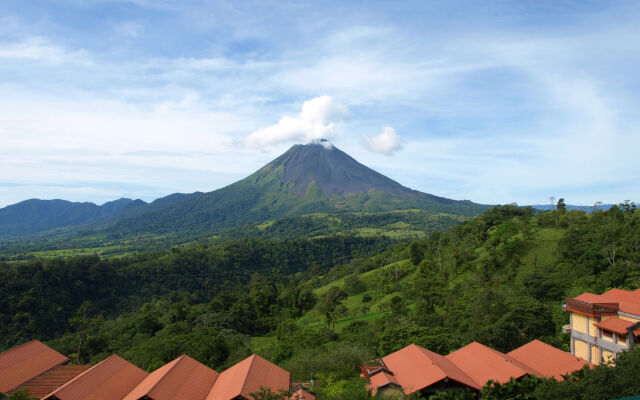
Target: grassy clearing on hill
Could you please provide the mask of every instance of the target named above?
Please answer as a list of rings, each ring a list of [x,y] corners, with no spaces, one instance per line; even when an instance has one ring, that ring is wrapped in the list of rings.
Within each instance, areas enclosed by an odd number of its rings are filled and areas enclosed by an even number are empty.
[[[67,258],[84,255],[98,255],[103,258],[120,257],[152,251],[158,251],[177,246],[183,246],[197,242],[223,244],[233,240],[256,238],[280,240],[290,240],[298,238],[322,239],[334,236],[348,236],[372,238],[384,237],[394,241],[403,241],[423,239],[431,232],[445,230],[470,219],[470,217],[443,213],[437,213],[416,209],[377,212],[311,213],[300,216],[269,220],[256,224],[245,225],[199,236],[184,236],[179,232],[167,232],[163,234],[140,234],[135,236],[94,234],[88,233],[76,237],[64,230],[52,233],[47,237],[0,242],[0,261],[16,261],[40,258]]]
[[[417,267],[413,266],[408,258],[375,269],[357,274],[359,280],[368,288],[360,293],[350,295],[341,302],[345,309],[341,315],[335,322],[335,330],[339,333],[347,326],[356,321],[362,321],[369,322],[383,317],[389,313],[385,307],[393,297],[402,295],[402,289],[411,284],[417,275]],[[531,238],[526,245],[521,256],[522,262],[517,274],[520,280],[534,272],[541,266],[549,266],[557,264],[557,244],[566,231],[552,228],[532,227]],[[300,327],[310,327],[316,330],[327,326],[326,320],[319,310],[319,304],[295,321]],[[346,277],[342,277],[331,282],[314,289],[313,293],[319,298],[332,287],[338,287],[344,290]],[[402,278],[398,279],[397,288],[387,293],[378,283],[386,277],[395,277],[396,267],[401,272]],[[468,271],[459,275],[448,283],[448,287],[452,288],[461,283],[469,280],[473,272]],[[488,250],[486,246],[480,246],[476,250],[479,256],[487,254]],[[406,305],[409,309],[415,308],[415,300],[407,298]],[[507,271],[501,271],[497,275],[506,280]],[[365,296],[371,297],[371,301],[363,302]],[[259,342],[261,338],[255,338]]]

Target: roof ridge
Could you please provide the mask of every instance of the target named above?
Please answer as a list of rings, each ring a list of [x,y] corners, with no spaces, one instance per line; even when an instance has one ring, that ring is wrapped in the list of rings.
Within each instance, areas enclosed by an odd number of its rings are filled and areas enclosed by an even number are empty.
[[[182,355],[166,364],[165,365],[169,364],[170,363],[175,362],[174,365],[170,366],[167,370],[149,390],[147,390],[147,393],[149,393],[155,389],[169,374],[175,368],[187,357],[189,357],[185,354],[182,354]],[[151,374],[144,378],[147,379],[147,377],[151,376]],[[180,387],[182,386],[181,384]]]
[[[250,359],[250,364],[245,375],[240,394],[244,393],[248,380],[247,378],[250,374],[252,369],[255,364],[256,357],[260,357],[255,353],[252,354],[252,355],[247,358]]]
[[[452,367],[456,369],[462,376],[479,386],[480,389],[484,385],[480,385],[469,375],[453,361],[445,356],[422,347],[414,344],[417,347],[430,353],[428,355],[423,351],[420,352],[425,356],[428,357],[434,366],[436,368],[447,378],[455,381],[462,384],[466,384],[450,376],[450,374],[442,368],[441,364],[443,359],[445,363],[450,363],[447,367]],[[435,360],[430,355],[436,355]],[[436,359],[440,356],[440,360]]]
[[[530,375],[533,373],[538,374],[538,371],[521,362],[507,354],[479,342],[475,341],[454,351],[444,357],[451,362],[481,388],[487,383],[485,382],[481,382],[466,373],[466,368],[464,368],[463,363],[459,364],[454,360],[449,357],[455,354],[463,354],[465,351],[467,357],[471,357],[477,360],[486,361],[486,356],[493,358],[495,357],[495,361],[503,365],[507,365],[520,371],[524,374]],[[479,351],[486,352],[488,353],[479,353]]]

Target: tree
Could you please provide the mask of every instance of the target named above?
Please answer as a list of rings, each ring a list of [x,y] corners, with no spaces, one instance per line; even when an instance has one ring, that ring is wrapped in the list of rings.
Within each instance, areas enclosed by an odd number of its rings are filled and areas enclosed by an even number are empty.
[[[488,328],[490,345],[500,351],[508,351],[514,348],[525,344],[536,338],[555,334],[555,327],[551,311],[542,303],[533,298],[526,296],[522,296],[508,299],[506,306],[500,319]]]
[[[375,337],[374,350],[377,356],[384,356],[411,344],[415,344],[423,347],[440,354],[446,354],[459,347],[460,343],[445,328],[435,328],[403,326],[398,326],[394,327],[389,327]]]
[[[254,400],[288,400],[291,395],[290,391],[281,390],[277,392],[273,391],[269,388],[261,387],[260,391],[248,394]]]
[[[596,201],[593,206],[592,208],[592,212],[594,213],[598,211],[598,207],[602,205],[604,203],[601,201]]]
[[[38,400],[38,398],[37,397],[33,397],[29,394],[28,390],[24,389],[26,390],[20,390],[14,393],[10,396],[6,396],[1,393],[0,394],[0,399],[15,400]]]
[[[605,223],[600,228],[600,233],[602,242],[604,245],[602,250],[604,255],[610,266],[615,264],[621,241],[624,235],[624,225],[625,215],[623,211],[615,205],[606,214]]]
[[[98,330],[103,323],[103,316],[92,317],[90,316],[92,307],[92,303],[89,301],[85,301],[76,312],[75,316],[69,319],[70,325],[75,328],[75,330],[77,341],[77,349],[76,353],[70,356],[75,359],[75,363],[78,364],[81,360],[81,349],[89,337],[89,335]]]
[[[565,199],[563,198],[559,198],[557,204],[556,209],[560,214],[564,214],[567,210],[566,209]]]
[[[329,328],[333,333],[334,329],[338,306],[342,304],[342,300],[347,299],[347,294],[343,290],[336,286],[333,286],[321,297],[319,307],[321,313],[325,316]]]
[[[409,248],[409,252],[411,261],[413,265],[418,265],[422,260],[424,256],[424,248],[417,242],[412,242]]]
[[[365,286],[359,278],[357,274],[351,274],[346,277],[344,281],[345,285],[344,284],[345,290],[349,295],[354,295],[363,292],[366,288]]]
[[[390,301],[390,305],[389,305],[391,313],[394,317],[406,315],[407,311],[406,305],[404,300],[401,296],[395,295],[397,296],[392,297]]]

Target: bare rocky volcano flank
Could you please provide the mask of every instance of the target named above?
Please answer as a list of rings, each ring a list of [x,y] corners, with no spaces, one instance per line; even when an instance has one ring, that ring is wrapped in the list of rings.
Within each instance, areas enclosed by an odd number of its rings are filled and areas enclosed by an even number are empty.
[[[258,181],[279,168],[283,168],[282,187],[283,188],[302,197],[313,182],[320,188],[326,197],[341,196],[348,194],[366,193],[373,190],[402,197],[427,199],[441,203],[455,203],[455,201],[410,189],[362,164],[326,140],[322,139],[305,145],[294,145],[286,152],[260,170]]]
[[[413,191],[375,171],[361,164],[351,157],[325,140],[321,140],[307,145],[295,145],[282,155],[273,161],[270,166],[274,169],[283,166],[284,172],[282,184],[298,195],[303,195],[313,181],[318,185],[326,196],[342,195],[350,193],[367,192],[373,188],[384,192],[396,194],[406,194],[413,193]]]

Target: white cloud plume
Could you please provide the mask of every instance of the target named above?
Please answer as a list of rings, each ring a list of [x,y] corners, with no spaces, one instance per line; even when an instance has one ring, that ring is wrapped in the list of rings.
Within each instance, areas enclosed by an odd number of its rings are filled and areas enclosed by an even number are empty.
[[[336,123],[346,120],[351,116],[347,106],[336,103],[331,96],[324,95],[304,102],[302,109],[298,116],[293,117],[289,116],[282,117],[277,124],[256,130],[244,138],[243,142],[248,147],[258,148],[284,142],[296,140],[307,142],[324,138],[328,138],[334,135]]]
[[[390,155],[402,148],[402,143],[399,136],[392,127],[384,127],[382,131],[379,135],[371,137],[363,135],[363,142],[366,148],[370,151],[383,154]]]

